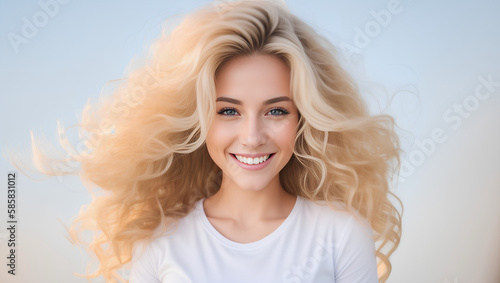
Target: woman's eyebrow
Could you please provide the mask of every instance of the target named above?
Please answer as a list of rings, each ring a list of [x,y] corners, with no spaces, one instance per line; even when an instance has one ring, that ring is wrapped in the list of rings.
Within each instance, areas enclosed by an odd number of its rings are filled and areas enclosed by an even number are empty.
[[[283,101],[290,101],[290,98],[286,96],[279,96],[281,97],[277,97],[264,101],[263,103],[264,105],[271,104]],[[216,100],[216,102],[223,101],[239,105],[243,104],[242,101],[241,101],[237,99],[226,97],[218,97]]]

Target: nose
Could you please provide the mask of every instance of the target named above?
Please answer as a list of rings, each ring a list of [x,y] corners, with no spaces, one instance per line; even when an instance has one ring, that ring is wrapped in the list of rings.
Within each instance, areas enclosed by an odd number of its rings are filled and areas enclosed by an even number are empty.
[[[240,143],[248,147],[252,148],[256,148],[261,145],[266,143],[267,139],[267,130],[263,122],[258,117],[254,117],[248,116],[244,121],[242,126],[240,129]]]

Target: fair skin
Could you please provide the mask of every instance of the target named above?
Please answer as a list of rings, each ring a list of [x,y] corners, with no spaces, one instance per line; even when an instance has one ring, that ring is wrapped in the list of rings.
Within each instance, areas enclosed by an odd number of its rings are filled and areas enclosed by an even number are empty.
[[[290,93],[290,71],[286,64],[276,57],[269,55],[252,55],[232,59],[221,68],[216,77],[216,111],[213,122],[208,132],[206,143],[210,156],[223,172],[221,187],[218,192],[203,202],[205,213],[213,226],[225,237],[235,242],[246,243],[258,241],[273,232],[287,218],[296,202],[296,196],[287,193],[279,182],[279,173],[292,157],[298,121],[298,112]]]

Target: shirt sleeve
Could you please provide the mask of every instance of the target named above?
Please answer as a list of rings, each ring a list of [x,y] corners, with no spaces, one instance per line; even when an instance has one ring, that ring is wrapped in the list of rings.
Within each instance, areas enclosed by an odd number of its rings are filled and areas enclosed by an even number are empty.
[[[161,283],[157,276],[157,269],[158,261],[156,255],[150,245],[149,245],[143,241],[137,241],[134,245],[131,263],[130,274],[129,279],[129,283]]]
[[[347,224],[343,235],[338,243],[334,269],[335,273],[336,283],[350,283],[354,282],[361,283],[378,283],[377,266],[375,251],[375,244],[373,238],[373,231],[368,222],[363,217],[359,223],[352,215]]]

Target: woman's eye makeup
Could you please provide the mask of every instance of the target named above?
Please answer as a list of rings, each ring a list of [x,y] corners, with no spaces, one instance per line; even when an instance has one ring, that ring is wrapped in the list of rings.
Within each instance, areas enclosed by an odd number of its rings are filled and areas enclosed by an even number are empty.
[[[238,114],[237,110],[235,108],[229,107],[225,107],[218,111],[217,114],[224,116],[234,116]],[[271,109],[266,113],[270,113],[273,116],[283,116],[289,114],[289,112],[285,109],[281,107],[276,107]]]
[[[228,107],[224,107],[226,108],[223,108],[217,112],[220,115],[229,116],[233,116],[237,113],[236,109]]]
[[[275,113],[271,115],[280,116],[281,116],[289,114],[289,112],[283,108],[279,107],[277,107],[272,109],[267,113]]]

